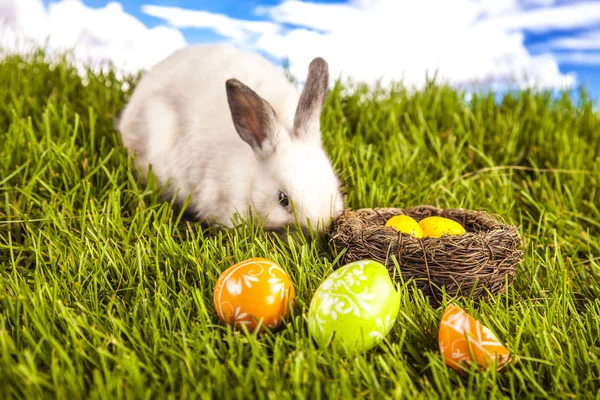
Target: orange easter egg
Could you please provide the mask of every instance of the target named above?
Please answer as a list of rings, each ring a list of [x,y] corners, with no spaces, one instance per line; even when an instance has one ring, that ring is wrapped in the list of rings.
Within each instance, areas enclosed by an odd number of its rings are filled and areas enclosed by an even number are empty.
[[[263,258],[252,258],[236,264],[222,272],[216,283],[214,290],[214,305],[218,315],[222,321],[239,329],[244,325],[250,331],[255,331],[261,321],[264,326],[272,329],[278,327],[288,312],[288,302],[293,302],[295,294],[294,287],[290,277],[283,268],[273,261]]]
[[[462,363],[475,363],[484,369],[489,369],[495,361],[498,370],[507,364],[510,359],[510,352],[498,340],[491,330],[460,308],[451,304],[446,309],[439,324],[438,341],[440,351],[447,365],[460,371]]]

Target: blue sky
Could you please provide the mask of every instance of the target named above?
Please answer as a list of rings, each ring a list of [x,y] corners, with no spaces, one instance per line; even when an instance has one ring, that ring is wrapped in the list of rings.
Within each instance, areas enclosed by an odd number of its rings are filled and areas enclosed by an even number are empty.
[[[600,102],[600,59],[598,63],[591,65],[583,63],[563,62],[558,62],[560,72],[565,73],[572,73],[576,75],[577,79],[577,85],[582,85],[597,99],[597,103]],[[532,54],[537,54],[536,49],[553,40],[559,38],[572,37],[586,33],[588,29],[563,29],[559,30],[553,30],[548,32],[540,33],[525,31],[525,46],[532,51]],[[555,50],[553,54],[561,54],[568,53],[568,51]],[[600,54],[600,51],[589,51],[588,54]]]
[[[302,78],[311,58],[319,54],[327,59],[333,76],[367,81],[400,79],[416,86],[424,84],[425,74],[435,68],[444,79],[459,87],[480,86],[498,88],[531,86],[549,88],[584,85],[596,101],[600,103],[600,1],[558,0],[372,0],[327,1],[323,0],[221,0],[215,1],[167,0],[6,0],[9,12],[0,8],[0,17],[6,25],[29,36],[41,38],[43,34],[56,38],[57,45],[68,46],[70,42],[86,49],[79,52],[90,60],[110,60],[134,68],[147,68],[177,48],[190,44],[212,42],[229,42],[258,52],[275,61],[289,59],[293,74]],[[36,3],[40,3],[38,14],[29,11]]]

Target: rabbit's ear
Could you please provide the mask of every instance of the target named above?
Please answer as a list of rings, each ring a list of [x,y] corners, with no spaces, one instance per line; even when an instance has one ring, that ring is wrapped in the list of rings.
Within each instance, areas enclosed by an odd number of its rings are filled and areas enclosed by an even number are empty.
[[[323,58],[317,57],[310,63],[308,75],[297,107],[294,122],[294,134],[299,137],[303,138],[317,134],[320,135],[320,120],[321,114],[327,93],[329,76],[327,63]]]
[[[236,79],[228,79],[226,82],[226,90],[228,102],[234,125],[239,135],[245,142],[249,144],[256,153],[264,157],[270,155],[275,149],[277,132],[276,127],[277,122],[275,112],[269,103],[263,99],[251,89]]]

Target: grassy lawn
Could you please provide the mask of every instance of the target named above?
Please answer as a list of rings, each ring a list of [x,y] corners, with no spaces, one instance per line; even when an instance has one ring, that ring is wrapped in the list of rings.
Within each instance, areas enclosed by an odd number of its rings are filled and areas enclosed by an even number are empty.
[[[559,101],[544,93],[520,92],[495,103],[493,95],[475,97],[467,104],[462,93],[436,84],[416,93],[336,87],[329,96],[322,120],[325,145],[346,186],[349,207],[408,207],[422,204],[487,210],[520,227],[524,240],[525,258],[511,287],[503,294],[478,304],[466,298],[455,301],[492,329],[520,361],[502,372],[468,373],[464,378],[444,365],[435,338],[443,307],[432,308],[424,298],[402,287],[401,307],[396,324],[384,344],[366,354],[350,357],[317,348],[308,335],[305,315],[316,286],[340,264],[324,238],[283,243],[253,226],[242,225],[230,231],[208,230],[182,220],[177,209],[159,199],[159,189],[153,181],[146,188],[139,184],[112,121],[131,93],[133,81],[123,82],[112,74],[90,75],[83,82],[68,64],[48,66],[39,54],[27,62],[13,57],[0,63],[0,357],[0,398],[272,398],[533,398],[598,398],[600,383],[600,117],[587,99],[576,103],[565,94]],[[242,335],[220,324],[212,305],[213,286],[220,272],[238,261],[255,256],[269,257],[284,266],[296,284],[297,299],[292,318],[282,332],[262,336]]]

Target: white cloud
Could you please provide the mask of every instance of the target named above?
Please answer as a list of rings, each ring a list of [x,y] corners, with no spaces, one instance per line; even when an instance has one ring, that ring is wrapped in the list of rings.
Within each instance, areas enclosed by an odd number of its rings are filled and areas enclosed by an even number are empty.
[[[25,37],[38,43],[44,42],[45,38],[44,32],[48,31],[48,20],[46,11],[41,1],[37,0],[1,0],[0,5],[0,44],[8,50],[17,50],[20,40]]]
[[[557,0],[524,0],[524,4],[530,6],[550,6],[557,2],[555,1]]]
[[[575,27],[591,27],[600,25],[600,2],[596,1],[588,2],[574,2],[570,4],[553,7],[538,8],[531,10],[520,12],[511,13],[496,19],[491,19],[487,22],[493,25],[497,25],[506,30],[527,30],[537,32],[549,31],[555,29],[567,29]]]
[[[576,36],[551,40],[549,43],[549,47],[556,49],[583,50],[600,50],[600,30]]]
[[[534,55],[524,44],[525,31],[541,32],[554,29],[597,27],[600,22],[600,2],[590,1],[555,4],[554,0],[355,0],[340,4],[329,4],[295,0],[284,0],[275,6],[258,6],[255,10],[261,21],[239,19],[211,12],[153,5],[142,6],[143,13],[163,19],[168,26],[148,28],[134,16],[127,14],[119,3],[112,2],[102,8],[89,8],[79,0],[54,1],[46,8],[40,0],[0,0],[0,45],[15,51],[26,39],[41,45],[47,37],[50,47],[55,49],[74,48],[76,56],[96,64],[106,59],[129,71],[149,67],[186,43],[179,29],[186,28],[212,29],[227,41],[258,51],[276,59],[289,58],[292,75],[304,80],[309,62],[318,54],[329,61],[331,76],[370,82],[382,78],[383,84],[392,80],[402,80],[408,85],[423,86],[426,75],[437,71],[438,78],[460,87],[480,83],[498,87],[509,83],[523,86],[556,87],[572,86],[575,82],[574,76],[560,73],[557,62],[569,57],[581,62],[593,62],[597,58],[586,53],[554,54],[555,49],[583,50],[596,48],[600,39],[597,33],[555,40]]]
[[[286,1],[275,7],[258,7],[255,12],[259,15],[268,15],[275,21],[281,23],[288,23],[328,32],[334,31],[349,25],[356,25],[360,23],[364,9],[359,5],[352,7],[342,4],[310,3],[299,1]]]
[[[126,13],[119,2],[111,2],[102,8],[89,8],[79,0],[66,0],[50,3],[46,9],[41,0],[0,0],[0,44],[7,52],[24,51],[30,47],[47,44],[49,51],[72,50],[76,60],[99,65],[111,60],[117,67],[126,71],[134,71],[151,66],[175,50],[182,47],[186,44],[180,31],[166,26],[159,26],[149,29],[135,17]]]
[[[600,66],[600,52],[587,53],[589,52],[568,52],[566,53],[560,53],[556,55],[557,59],[562,63],[574,64],[594,66]]]
[[[423,86],[427,72],[430,76],[437,71],[438,77],[455,85],[465,86],[479,83],[499,86],[503,84],[525,85],[543,87],[562,87],[574,85],[574,76],[560,73],[556,60],[549,54],[531,56],[524,44],[524,35],[520,28],[529,23],[536,29],[554,24],[554,14],[543,14],[544,8],[528,11],[523,10],[517,0],[486,0],[477,2],[469,0],[422,0],[418,2],[405,0],[365,0],[336,6],[288,0],[277,6],[259,10],[277,22],[293,24],[299,27],[284,32],[266,33],[247,45],[280,58],[289,57],[292,74],[303,79],[310,61],[316,54],[328,59],[332,76],[372,82],[379,78],[385,83],[391,80],[401,80],[410,85]],[[327,28],[327,20],[335,21]]]
[[[178,28],[211,28],[216,32],[226,37],[239,40],[248,38],[252,34],[265,34],[274,33],[279,30],[279,25],[270,22],[258,21],[249,21],[231,18],[225,15],[193,10],[187,10],[176,7],[170,7],[150,5],[143,5],[142,10],[146,14],[166,20],[171,25]]]

